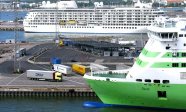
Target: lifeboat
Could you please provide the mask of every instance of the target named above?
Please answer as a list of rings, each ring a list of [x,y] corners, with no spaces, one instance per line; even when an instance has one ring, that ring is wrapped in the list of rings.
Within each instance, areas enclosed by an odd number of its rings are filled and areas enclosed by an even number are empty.
[[[66,23],[66,21],[64,20],[60,20],[59,23],[59,25],[65,25]]]
[[[72,25],[77,24],[76,20],[68,20],[67,23],[68,24]]]

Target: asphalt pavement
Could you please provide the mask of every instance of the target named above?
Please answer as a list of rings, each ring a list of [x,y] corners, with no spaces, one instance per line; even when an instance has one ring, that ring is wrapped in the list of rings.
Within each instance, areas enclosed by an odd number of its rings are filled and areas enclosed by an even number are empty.
[[[60,57],[62,60],[62,62],[66,62],[74,60],[75,61],[90,62],[94,62],[99,59],[103,60],[107,60],[111,62],[112,62],[112,59],[110,58],[96,56],[92,54],[80,51],[74,48],[68,47],[58,47],[53,43],[43,43],[45,44],[40,44],[33,47],[28,50],[26,55],[22,57],[18,58],[16,65],[21,70],[23,70],[24,74],[13,74],[14,68],[14,59],[11,59],[0,63],[0,86],[8,86],[23,87],[21,86],[28,87],[83,87],[87,88],[88,87],[85,81],[81,75],[75,74],[70,75],[66,76],[63,76],[63,81],[61,82],[57,82],[39,81],[31,80],[27,79],[25,71],[29,69],[42,70],[51,70],[51,65],[49,64],[33,64],[28,62],[27,60],[32,56],[38,53],[43,49],[47,49],[46,53],[41,54],[37,57],[37,61],[50,61],[51,56],[52,57]],[[112,57],[116,62],[117,58],[116,57]],[[114,68],[113,65],[110,67]]]

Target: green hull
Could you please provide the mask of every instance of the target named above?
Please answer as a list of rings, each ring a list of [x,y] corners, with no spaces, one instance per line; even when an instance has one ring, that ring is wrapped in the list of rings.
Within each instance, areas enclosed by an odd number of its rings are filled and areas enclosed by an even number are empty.
[[[96,93],[103,103],[108,104],[126,105],[131,106],[153,107],[161,108],[180,109],[186,109],[186,85],[184,84],[158,84],[148,83],[120,82],[103,81],[86,79],[87,82]]]

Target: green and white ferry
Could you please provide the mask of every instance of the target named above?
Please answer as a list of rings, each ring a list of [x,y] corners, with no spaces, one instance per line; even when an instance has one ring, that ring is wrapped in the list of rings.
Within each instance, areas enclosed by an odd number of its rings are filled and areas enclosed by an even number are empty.
[[[160,108],[177,109],[186,109],[186,22],[182,19],[176,19],[164,17],[159,17],[161,18],[156,19],[156,22],[148,28],[148,35],[149,39],[138,58],[136,60],[133,66],[129,69],[123,70],[103,71],[88,73],[84,76],[87,82],[103,103],[107,104],[111,104],[132,106]]]

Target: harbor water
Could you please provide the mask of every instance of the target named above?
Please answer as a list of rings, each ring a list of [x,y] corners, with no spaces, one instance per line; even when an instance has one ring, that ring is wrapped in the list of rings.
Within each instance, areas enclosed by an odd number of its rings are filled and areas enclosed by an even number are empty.
[[[79,97],[81,98],[71,97],[73,98],[68,97],[56,98],[58,97],[42,98],[33,97],[31,98],[14,98],[8,97],[10,98],[1,98],[0,103],[0,108],[1,112],[178,112],[176,111],[170,110],[152,109],[140,108],[122,107],[114,107],[96,108],[88,108],[83,106],[83,103],[86,101],[93,101],[100,102],[98,98],[92,97]]]
[[[64,34],[65,37],[70,38],[85,38],[90,39],[96,37],[109,37],[115,39],[121,39],[126,41],[141,40],[147,40],[148,38],[146,34],[128,34],[115,36],[109,35],[97,35],[93,34],[85,35],[80,34],[78,35],[72,34],[74,35],[70,34]],[[17,31],[17,40],[20,41],[36,42],[40,42],[44,41],[42,42],[50,41],[54,39],[55,39],[56,35],[55,33],[26,33],[23,31]],[[14,39],[15,37],[15,32],[13,31],[0,31],[0,36],[1,34],[0,40],[1,42],[6,40],[7,39]]]
[[[18,19],[22,19],[26,16],[27,12],[28,11],[19,11],[16,13],[13,11],[0,11],[0,20],[5,21],[13,21],[17,18]]]
[[[23,31],[17,31],[17,40],[20,41],[36,42],[41,41],[45,41],[52,40],[56,37],[54,35],[56,34],[49,34],[51,33],[45,34],[40,34],[30,33],[26,33]],[[0,39],[1,42],[6,40],[7,39],[15,39],[15,32],[13,31],[0,31],[1,36]]]

